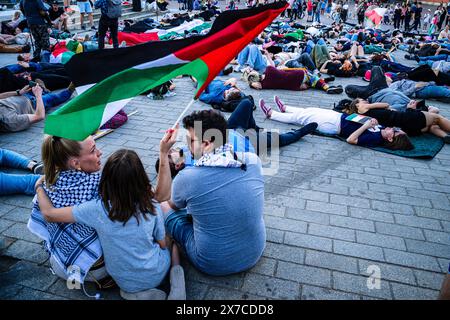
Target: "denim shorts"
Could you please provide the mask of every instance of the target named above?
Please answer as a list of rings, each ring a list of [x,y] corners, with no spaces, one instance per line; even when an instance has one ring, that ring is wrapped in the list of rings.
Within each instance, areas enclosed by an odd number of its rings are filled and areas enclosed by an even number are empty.
[[[192,216],[188,214],[186,209],[182,209],[177,211],[173,210],[170,210],[167,215],[165,222],[165,226],[168,233],[174,238],[176,242],[180,244],[185,252],[190,251],[189,246],[193,244],[194,240],[194,234],[193,227]]]
[[[84,13],[88,13],[88,14],[93,12],[92,7],[89,1],[77,1],[77,4],[79,8],[80,12],[80,14]]]

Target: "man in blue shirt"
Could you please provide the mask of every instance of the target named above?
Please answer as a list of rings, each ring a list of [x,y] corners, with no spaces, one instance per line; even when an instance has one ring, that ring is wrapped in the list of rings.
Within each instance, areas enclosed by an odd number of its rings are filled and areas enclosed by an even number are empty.
[[[226,135],[227,123],[221,114],[214,110],[203,110],[191,114],[183,119],[183,124],[187,131],[188,146],[191,153],[197,161],[195,165],[182,170],[173,181],[170,201],[161,204],[165,217],[166,229],[176,242],[180,244],[192,264],[199,270],[207,274],[216,276],[233,274],[247,270],[257,263],[265,249],[266,233],[263,217],[264,205],[264,181],[261,162],[255,154],[246,153],[240,158],[233,155]],[[197,128],[198,121],[202,123],[201,129]]]
[[[47,23],[50,19],[48,17],[48,11],[50,7],[45,5],[41,0],[21,0],[20,5],[20,9],[25,16],[27,20],[31,33],[34,39],[35,44],[35,48],[32,61],[37,62],[41,59],[40,55],[42,50],[50,51],[49,48],[50,48],[49,35]]]
[[[240,89],[236,86],[237,82],[236,78],[231,78],[225,81],[219,80],[213,80],[207,87],[203,93],[199,97],[200,101],[204,102],[208,104],[220,104],[227,101],[238,99],[242,96]]]

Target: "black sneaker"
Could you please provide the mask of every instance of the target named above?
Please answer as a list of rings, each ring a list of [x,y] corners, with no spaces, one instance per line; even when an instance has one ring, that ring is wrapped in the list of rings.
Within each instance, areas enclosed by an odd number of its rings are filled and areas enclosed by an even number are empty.
[[[449,144],[450,144],[450,135],[447,134],[443,139],[444,141],[444,143]]]
[[[328,93],[326,94],[340,94],[344,91],[343,90],[342,86],[338,87],[340,86],[336,86],[330,87],[329,88],[326,92]]]
[[[44,173],[44,167],[43,163],[37,163],[32,167],[31,171],[35,174],[39,175],[43,175]]]
[[[331,82],[335,80],[335,77],[334,76],[330,76],[326,78],[323,78],[325,82],[326,83],[327,83]]]

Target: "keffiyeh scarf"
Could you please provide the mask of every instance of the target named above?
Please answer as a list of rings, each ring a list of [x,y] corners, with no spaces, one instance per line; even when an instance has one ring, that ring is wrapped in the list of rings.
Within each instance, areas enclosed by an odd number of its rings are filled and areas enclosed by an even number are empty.
[[[69,275],[68,268],[72,266],[77,266],[80,270],[80,275],[82,283],[87,273],[92,266],[102,255],[101,245],[96,232],[93,228],[77,223],[66,224],[64,223],[47,223],[44,218],[35,197],[31,215],[28,224],[29,230],[44,240],[48,252],[54,257],[56,261],[64,270]],[[98,192],[98,187],[100,179],[100,173],[94,173],[90,174],[81,171],[69,170],[60,172],[56,183],[50,189],[45,186],[44,188],[54,207],[58,208],[76,205],[99,197]]]
[[[240,161],[235,153],[231,144],[226,144],[222,146],[217,148],[213,152],[204,154],[202,157],[195,162],[195,166],[200,167],[217,167],[240,168],[246,171],[246,164]]]

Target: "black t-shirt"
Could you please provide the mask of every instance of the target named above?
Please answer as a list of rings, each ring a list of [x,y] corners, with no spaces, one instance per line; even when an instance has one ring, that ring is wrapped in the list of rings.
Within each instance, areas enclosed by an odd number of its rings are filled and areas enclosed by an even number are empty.
[[[64,9],[60,7],[56,10],[58,11],[54,11],[52,7],[49,11],[49,16],[52,21],[56,20],[58,18],[63,14],[64,14]]]
[[[326,69],[328,70],[327,74],[332,75],[339,77],[350,77],[354,75],[356,68],[354,65],[353,61],[352,64],[352,70],[346,71],[341,69],[342,65],[342,63],[337,63],[329,62],[328,64],[327,62]]]
[[[374,147],[379,146],[383,144],[384,140],[381,134],[381,131],[375,132],[366,130],[359,136],[358,140],[357,145],[363,146]],[[352,121],[346,120],[347,114],[342,114],[341,121],[341,126],[339,136],[347,138],[354,132],[362,126],[362,124]]]
[[[416,9],[415,16],[415,20],[419,20],[421,19],[421,15],[423,8],[421,8],[417,7]]]
[[[365,113],[365,115],[372,117],[378,120],[379,124],[386,127],[399,127],[409,135],[412,136],[416,136],[422,134],[421,130],[426,127],[426,119],[424,114],[419,110],[411,109],[407,109],[407,111],[394,111],[386,109],[372,109]]]

